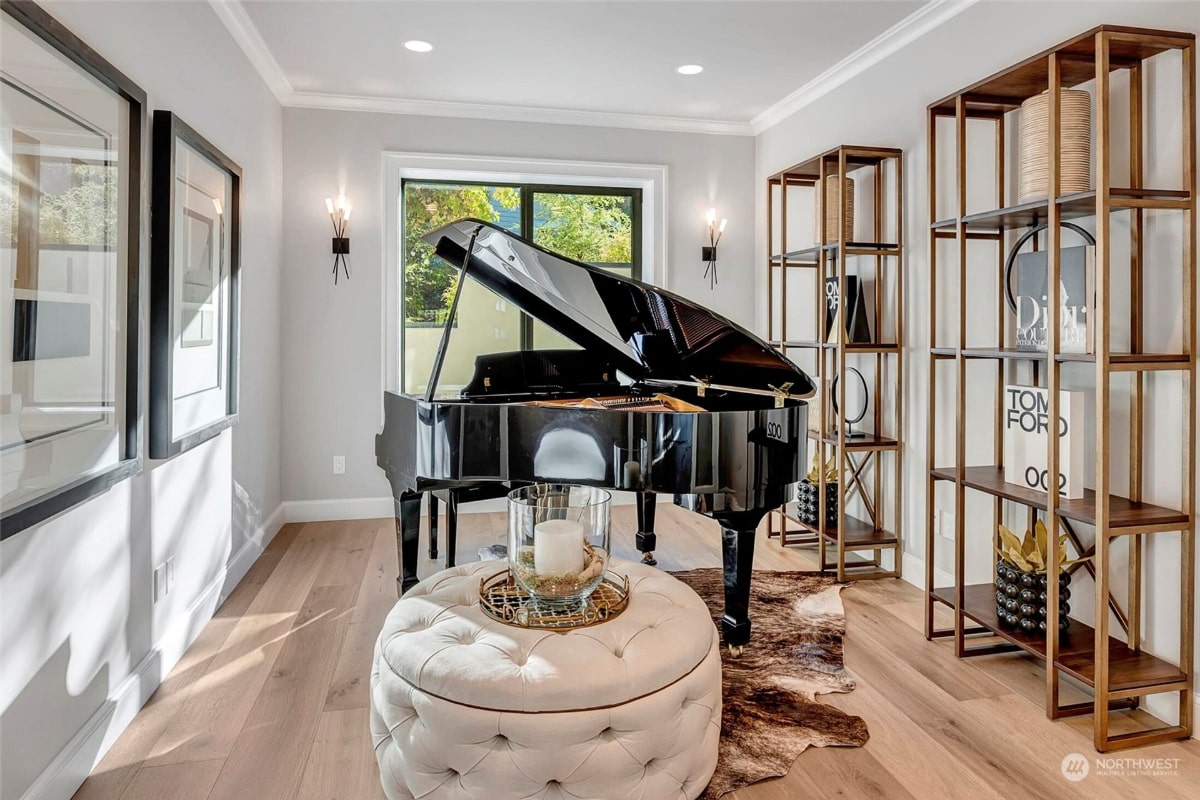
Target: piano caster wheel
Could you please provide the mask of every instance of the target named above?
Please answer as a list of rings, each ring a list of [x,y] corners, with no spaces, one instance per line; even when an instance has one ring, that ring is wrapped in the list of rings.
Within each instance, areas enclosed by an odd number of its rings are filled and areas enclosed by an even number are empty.
[[[649,566],[657,566],[658,563],[652,552],[644,552],[642,555],[642,563]]]
[[[730,657],[735,658],[740,658],[744,650],[744,645],[729,645],[727,646]]]

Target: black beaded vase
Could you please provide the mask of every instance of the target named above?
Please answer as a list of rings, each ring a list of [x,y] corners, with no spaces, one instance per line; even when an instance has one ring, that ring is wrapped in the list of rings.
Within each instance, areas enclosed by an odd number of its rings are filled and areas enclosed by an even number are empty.
[[[797,507],[798,515],[801,521],[811,526],[817,526],[820,513],[820,484],[810,482],[806,479],[797,485]],[[825,490],[826,502],[826,528],[836,528],[837,524],[839,493],[839,484],[835,482],[828,482]]]
[[[1002,625],[1030,634],[1045,633],[1047,610],[1047,575],[1043,573],[1024,572],[1015,568],[1002,558],[996,565],[996,589],[997,615]],[[1062,572],[1059,576],[1059,605],[1058,626],[1060,633],[1069,627],[1070,573]]]

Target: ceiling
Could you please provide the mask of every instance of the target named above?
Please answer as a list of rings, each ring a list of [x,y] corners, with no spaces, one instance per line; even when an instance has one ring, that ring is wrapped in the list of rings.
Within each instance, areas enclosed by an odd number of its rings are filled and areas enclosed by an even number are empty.
[[[569,114],[564,120],[619,125],[624,117],[635,127],[658,127],[744,133],[787,101],[878,45],[963,3],[938,0],[928,3],[897,0],[780,0],[764,2],[757,0],[526,0],[522,1],[406,0],[395,2],[264,0],[209,0],[285,104],[382,110],[545,121],[548,114]],[[401,44],[410,38],[431,41],[435,50],[424,54],[409,52]],[[703,74],[685,77],[674,72],[679,64],[703,64]]]

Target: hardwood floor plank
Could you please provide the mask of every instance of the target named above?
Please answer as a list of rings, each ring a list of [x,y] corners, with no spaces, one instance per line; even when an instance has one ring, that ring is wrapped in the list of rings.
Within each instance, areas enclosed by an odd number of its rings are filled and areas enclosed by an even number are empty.
[[[380,781],[378,765],[374,754],[369,726],[369,711],[366,707],[327,711],[321,714],[317,726],[316,735],[306,762],[297,800],[331,800],[335,798],[346,798],[356,800],[385,800]]]
[[[127,790],[121,796],[121,800],[195,800],[206,798],[210,793],[224,762],[216,760],[140,768]]]
[[[245,798],[291,798],[298,788],[316,732],[336,660],[351,614],[356,593],[353,586],[320,586],[314,587],[306,599],[239,733],[209,800],[241,800]]]
[[[383,623],[382,619],[353,623],[348,626],[326,697],[324,709],[328,711],[356,708],[367,708],[369,704],[369,681],[375,644]]]
[[[362,584],[365,571],[374,545],[375,533],[374,527],[361,525],[356,521],[345,521],[329,532],[329,553],[319,571],[314,582],[315,586],[341,585],[354,587],[356,592]]]
[[[375,520],[361,520],[357,522],[364,528],[374,530],[374,536],[354,610],[352,621],[356,623],[377,619],[381,621],[397,602],[397,587],[396,580],[398,569],[394,519],[387,518]]]
[[[266,679],[327,552],[328,544],[321,541],[297,541],[290,547],[227,638],[226,643],[191,689],[188,697],[171,724],[154,746],[146,760],[152,765],[209,760],[228,756],[254,700]]]
[[[295,536],[298,526],[288,525],[280,530],[206,626],[95,769],[92,775],[74,795],[74,800],[117,800],[133,779],[147,754],[159,740],[182,708],[199,678],[208,668],[213,658],[225,647],[228,637],[280,562]]]

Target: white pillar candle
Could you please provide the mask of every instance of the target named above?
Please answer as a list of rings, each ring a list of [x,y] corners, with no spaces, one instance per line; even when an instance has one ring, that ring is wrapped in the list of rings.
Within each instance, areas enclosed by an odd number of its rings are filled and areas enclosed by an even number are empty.
[[[539,575],[559,575],[576,574],[582,571],[584,564],[584,526],[581,522],[564,519],[553,519],[536,524],[534,530],[534,568]]]

